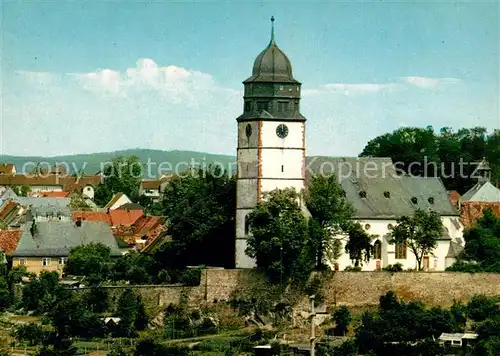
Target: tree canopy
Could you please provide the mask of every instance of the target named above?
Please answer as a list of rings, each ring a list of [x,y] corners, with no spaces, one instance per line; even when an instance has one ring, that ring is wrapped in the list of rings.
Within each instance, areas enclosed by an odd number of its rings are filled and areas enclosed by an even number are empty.
[[[492,182],[500,182],[500,130],[495,130],[488,135],[486,128],[476,127],[470,129],[462,128],[457,131],[447,127],[442,128],[438,134],[435,133],[433,127],[424,128],[410,127],[401,128],[377,137],[369,141],[359,156],[364,157],[391,157],[393,161],[401,172],[417,175],[438,176],[442,178],[447,190],[456,190],[463,195],[470,187],[476,183],[476,179],[472,176],[476,168],[475,164],[485,157],[489,162],[492,169]],[[462,162],[462,174],[460,174],[460,162]]]
[[[136,156],[124,157],[120,156],[113,159],[109,164],[105,165],[102,173],[103,177],[101,182],[96,188],[94,200],[98,205],[103,206],[112,198],[113,194],[120,193],[120,192],[125,194],[134,202],[138,200],[140,183],[143,173],[143,165]]]
[[[167,219],[172,242],[166,244],[156,253],[155,258],[164,267],[171,267],[178,268],[191,265],[207,265],[229,267],[234,266],[234,251],[236,182],[234,177],[230,177],[218,167],[210,167],[206,170],[193,170],[188,174],[180,175],[169,181],[165,188],[163,199],[163,211]]]
[[[292,188],[281,190],[274,190],[265,194],[264,198],[248,216],[250,234],[246,251],[247,255],[255,259],[258,267],[266,272],[271,280],[286,282],[290,279],[301,278],[306,274],[307,276],[314,266],[314,257],[312,257],[307,232],[307,221],[301,210],[298,193]]]
[[[392,242],[406,245],[414,255],[417,261],[417,269],[421,270],[421,265],[424,255],[431,253],[437,245],[437,241],[443,234],[444,228],[439,214],[435,212],[427,212],[419,209],[415,211],[414,217],[404,216],[397,219],[397,224],[391,232]]]

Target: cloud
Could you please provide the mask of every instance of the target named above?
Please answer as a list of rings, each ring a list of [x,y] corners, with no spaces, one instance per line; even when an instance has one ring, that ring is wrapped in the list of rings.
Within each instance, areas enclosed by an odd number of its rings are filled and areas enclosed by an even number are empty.
[[[437,78],[425,77],[412,76],[408,77],[404,77],[398,78],[401,80],[409,84],[425,89],[433,89],[438,87],[438,86],[450,84],[457,84],[461,82],[461,80],[456,78]]]
[[[0,153],[20,155],[53,155],[107,151],[135,147],[169,150],[191,150],[235,155],[236,149],[236,119],[243,111],[243,89],[239,83],[235,83],[235,89],[222,86],[211,74],[173,64],[160,64],[151,59],[142,58],[129,68],[119,71],[113,68],[99,69],[85,73],[52,73],[23,71],[2,73],[2,92]],[[307,155],[358,155],[368,140],[403,125],[424,127],[431,124],[436,128],[451,126],[455,128],[482,125],[489,128],[498,126],[498,91],[485,89],[478,84],[456,85],[450,90],[435,91],[442,85],[450,85],[460,82],[451,78],[431,78],[430,82],[409,77],[380,83],[330,83],[304,88],[301,110],[307,120]],[[426,90],[408,90],[419,87]]]

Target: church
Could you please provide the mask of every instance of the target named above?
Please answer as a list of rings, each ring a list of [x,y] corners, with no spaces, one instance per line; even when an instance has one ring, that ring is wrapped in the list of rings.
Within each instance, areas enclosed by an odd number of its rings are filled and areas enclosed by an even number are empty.
[[[391,245],[389,235],[401,215],[411,215],[417,209],[433,210],[440,214],[445,231],[433,253],[423,259],[424,270],[441,271],[453,263],[457,255],[463,248],[462,234],[463,228],[459,220],[459,213],[451,203],[444,185],[439,178],[399,176],[391,158],[324,157],[306,157],[306,119],[300,112],[301,83],[293,77],[291,61],[277,45],[274,32],[274,18],[271,18],[272,24],[270,44],[255,58],[251,76],[244,81],[243,113],[237,119],[237,186],[235,268],[255,268],[255,261],[245,254],[249,234],[248,215],[262,198],[263,193],[276,189],[293,188],[299,192],[305,190],[311,175],[336,173],[346,194],[346,198],[356,211],[354,218],[370,235],[374,235],[374,254],[368,263],[363,263],[362,270],[373,271],[400,262],[406,270],[416,268],[416,259],[405,245]],[[342,247],[343,254],[336,260],[327,262],[333,270],[342,270],[353,265]],[[345,236],[331,236],[338,239],[345,245]]]

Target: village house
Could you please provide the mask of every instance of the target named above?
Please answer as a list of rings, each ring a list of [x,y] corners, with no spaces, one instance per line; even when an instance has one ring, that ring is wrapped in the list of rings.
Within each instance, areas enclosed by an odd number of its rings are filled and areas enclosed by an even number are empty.
[[[110,210],[118,209],[120,207],[125,204],[132,203],[131,199],[125,194],[120,192],[113,195],[111,199],[104,207],[105,209]]]
[[[61,174],[61,171],[58,170],[56,175],[53,171],[47,171],[46,174],[35,174],[31,175],[23,174],[0,174],[0,185],[9,186],[27,186],[32,194],[38,192],[42,197],[44,193],[51,194],[55,194],[51,192],[67,192],[68,195],[74,192],[80,193],[85,197],[92,199],[94,198],[95,190],[100,181],[101,177],[97,176],[93,176],[75,177]]]
[[[75,247],[92,243],[101,243],[110,248],[111,256],[120,256],[122,253],[109,225],[100,221],[94,222],[78,220],[73,222],[71,211],[63,208],[57,209],[47,207],[31,208],[28,214],[27,221],[17,247],[13,254],[13,267],[20,266],[25,266],[28,272],[38,274],[42,271],[55,271],[62,275],[70,250]]]

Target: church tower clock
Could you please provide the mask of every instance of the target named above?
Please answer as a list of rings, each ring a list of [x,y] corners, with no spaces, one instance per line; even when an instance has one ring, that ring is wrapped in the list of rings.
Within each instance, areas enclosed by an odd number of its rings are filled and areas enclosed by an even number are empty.
[[[270,44],[257,56],[253,66],[252,76],[244,81],[244,112],[237,118],[238,132],[237,162],[238,168],[237,177],[236,237],[235,256],[235,264],[237,268],[255,268],[255,261],[245,254],[249,232],[248,215],[262,198],[264,192],[276,189],[293,188],[300,192],[304,187],[305,175],[305,118],[300,113],[300,97],[301,83],[293,78],[291,62],[276,44],[274,37],[274,20],[272,16],[272,27]]]

